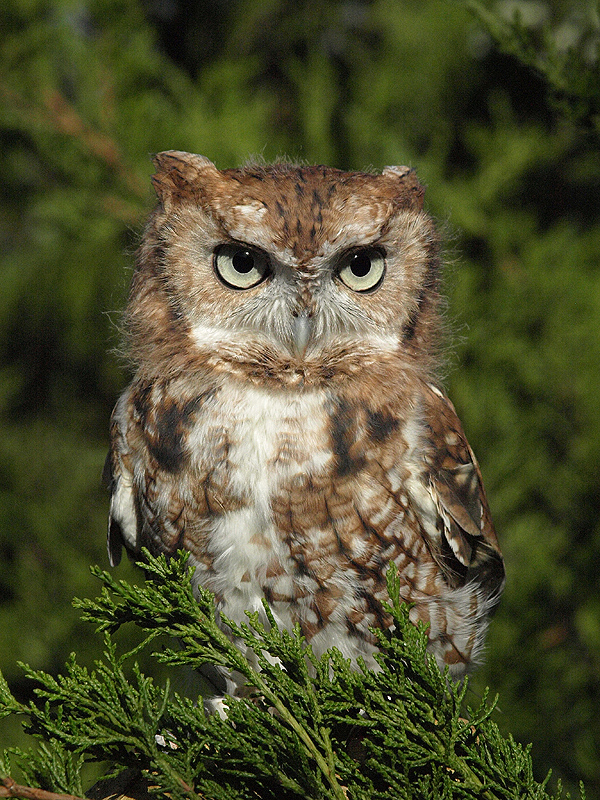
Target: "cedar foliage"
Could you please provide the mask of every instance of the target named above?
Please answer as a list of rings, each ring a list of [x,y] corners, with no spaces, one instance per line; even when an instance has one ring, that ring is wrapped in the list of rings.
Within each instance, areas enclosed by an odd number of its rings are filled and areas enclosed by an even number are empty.
[[[600,374],[600,234],[598,132],[598,15],[592,4],[566,0],[487,2],[448,0],[302,0],[174,2],[168,4],[139,0],[5,0],[0,6],[0,532],[0,665],[22,703],[32,691],[15,665],[18,659],[55,674],[74,647],[82,664],[91,665],[96,646],[90,631],[68,607],[72,596],[92,593],[88,565],[103,562],[107,499],[98,481],[107,445],[107,420],[126,376],[111,348],[118,344],[118,318],[143,217],[152,203],[149,154],[171,147],[204,153],[222,167],[235,166],[255,154],[271,160],[281,154],[348,169],[409,163],[427,184],[427,209],[449,228],[448,317],[456,333],[447,385],[481,465],[507,565],[508,586],[491,627],[486,663],[470,684],[479,692],[487,683],[502,696],[495,722],[521,742],[531,742],[537,781],[551,768],[573,792],[584,777],[589,796],[600,797],[600,602],[596,584],[600,561]],[[19,732],[13,726],[0,728],[1,741],[16,741]]]
[[[213,596],[202,589],[197,601],[192,590],[193,570],[186,567],[187,554],[168,561],[147,556],[143,565],[150,579],[143,588],[118,580],[97,568],[92,571],[105,584],[100,598],[74,603],[104,636],[104,657],[89,670],[79,665],[74,654],[58,677],[26,667],[26,675],[34,684],[35,699],[24,705],[14,698],[0,675],[0,714],[24,714],[28,731],[42,743],[38,748],[8,750],[0,761],[4,775],[18,765],[29,783],[57,792],[83,796],[82,768],[86,762],[111,762],[113,771],[136,770],[160,796],[214,800],[286,800],[294,798],[377,800],[523,797],[550,800],[544,785],[534,781],[529,750],[499,734],[485,696],[466,720],[460,715],[468,684],[453,685],[426,651],[426,628],[410,624],[407,605],[400,600],[400,581],[392,568],[387,576],[394,630],[378,632],[377,671],[369,670],[361,659],[355,668],[333,648],[317,659],[298,628],[292,633],[279,630],[266,602],[262,622],[257,611],[242,626],[222,617],[239,647],[218,627]],[[241,673],[251,687],[251,698],[228,701],[227,717],[205,714],[199,699],[179,695],[143,674],[134,658],[145,648],[164,640],[165,635],[178,638],[179,646],[166,643],[152,655],[165,665],[197,668],[214,663]],[[132,622],[143,631],[143,639],[133,650],[119,654],[113,636],[124,624]],[[255,654],[260,672],[244,654],[248,647]]]

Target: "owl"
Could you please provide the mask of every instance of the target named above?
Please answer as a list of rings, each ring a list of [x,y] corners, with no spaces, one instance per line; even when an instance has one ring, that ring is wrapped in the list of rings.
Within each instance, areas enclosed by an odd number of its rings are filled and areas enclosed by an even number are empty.
[[[403,601],[411,604],[410,617],[428,624],[429,650],[458,679],[481,657],[488,620],[503,591],[504,568],[476,460],[455,411],[438,383],[440,343],[440,236],[423,207],[424,190],[411,168],[387,167],[379,174],[282,163],[220,170],[202,156],[169,150],[156,156],[153,182],[159,202],[144,231],[124,320],[126,347],[135,375],[113,411],[108,469],[111,492],[108,550],[111,564],[118,564],[123,544],[134,555],[143,546],[168,556],[181,548],[189,551],[196,584],[213,591],[221,614],[243,623],[246,610],[262,612],[265,597],[279,626],[289,630],[297,624],[318,655],[333,645],[353,661],[360,656],[371,662],[376,643],[371,629],[390,627],[385,574],[391,564],[397,565]],[[227,678],[219,691],[236,692]]]

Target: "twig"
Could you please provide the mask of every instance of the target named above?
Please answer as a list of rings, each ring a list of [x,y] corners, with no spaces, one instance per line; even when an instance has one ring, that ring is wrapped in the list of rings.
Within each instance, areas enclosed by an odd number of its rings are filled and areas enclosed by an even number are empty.
[[[148,194],[146,181],[141,179],[124,160],[116,141],[106,134],[95,129],[82,118],[73,105],[68,102],[65,97],[56,90],[43,92],[41,102],[33,103],[5,85],[0,82],[0,93],[9,105],[18,110],[22,116],[38,124],[52,127],[55,131],[79,141],[95,158],[102,162],[117,175],[131,193],[140,199],[146,201]]]
[[[24,786],[18,784],[9,776],[2,779],[2,786],[0,786],[0,798],[23,798],[26,800],[84,800],[74,795],[66,794],[56,793],[37,788]]]

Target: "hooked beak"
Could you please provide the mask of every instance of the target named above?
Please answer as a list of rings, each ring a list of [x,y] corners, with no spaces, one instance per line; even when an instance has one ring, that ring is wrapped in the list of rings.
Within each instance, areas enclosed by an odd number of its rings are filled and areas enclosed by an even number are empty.
[[[303,357],[306,351],[311,336],[313,325],[312,317],[307,312],[303,312],[294,317],[293,322],[293,349],[295,354],[299,357]]]

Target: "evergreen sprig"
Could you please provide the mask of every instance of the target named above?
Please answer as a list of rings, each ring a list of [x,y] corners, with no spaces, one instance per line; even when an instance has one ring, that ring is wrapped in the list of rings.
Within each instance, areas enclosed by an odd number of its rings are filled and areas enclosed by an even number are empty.
[[[514,10],[512,18],[508,19],[479,0],[463,0],[465,4],[478,18],[501,51],[518,59],[521,63],[537,72],[545,82],[549,90],[550,100],[560,113],[577,123],[600,134],[600,7],[596,1],[596,8],[591,5],[586,14],[581,14],[573,31],[576,42],[566,47],[561,46],[559,33],[548,22],[536,27],[525,24],[517,5]]]
[[[369,669],[363,661],[353,666],[334,648],[318,659],[298,631],[279,630],[266,603],[263,618],[252,612],[244,625],[217,615],[212,594],[200,588],[194,595],[186,555],[168,561],[145,554],[146,584],[140,588],[96,568],[92,571],[105,584],[98,599],[75,601],[86,620],[95,624],[104,638],[104,655],[91,671],[79,665],[74,654],[59,677],[22,667],[35,685],[35,700],[23,705],[13,697],[4,679],[0,684],[0,715],[23,714],[26,730],[40,741],[29,753],[15,748],[5,753],[0,769],[7,776],[13,765],[20,768],[31,785],[50,791],[83,795],[81,770],[85,762],[111,762],[116,770],[138,770],[154,792],[172,797],[226,800],[308,798],[390,800],[397,798],[549,798],[545,784],[534,781],[529,749],[501,736],[490,717],[494,707],[485,696],[476,710],[462,711],[468,684],[454,685],[427,653],[425,630],[410,623],[407,606],[399,600],[399,580],[393,569],[388,574],[389,607],[396,623],[392,630],[378,632],[377,670]],[[201,699],[183,696],[143,675],[134,658],[161,635],[178,638],[179,647],[167,640],[153,655],[163,664],[199,668],[212,663],[240,673],[249,685],[248,698],[227,700],[227,716],[205,715]],[[119,655],[113,636],[122,625],[132,622],[143,631],[143,640],[136,648]]]

